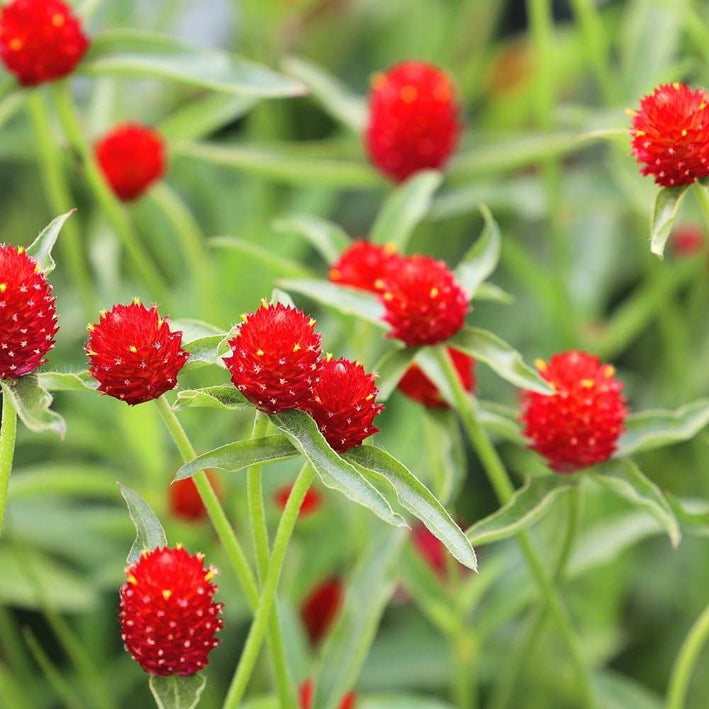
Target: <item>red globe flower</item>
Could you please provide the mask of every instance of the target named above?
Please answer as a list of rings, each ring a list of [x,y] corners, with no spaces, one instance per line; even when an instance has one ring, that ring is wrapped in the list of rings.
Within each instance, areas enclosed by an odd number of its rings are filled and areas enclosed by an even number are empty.
[[[0,14],[0,55],[8,71],[14,74],[21,85],[30,86],[59,79],[71,73],[81,59],[90,43],[84,34],[80,23],[68,5],[60,0],[15,0],[4,5]]]
[[[219,588],[211,581],[216,572],[214,568],[205,569],[202,554],[191,555],[179,545],[176,549],[160,548],[144,553],[136,563],[126,570],[127,581],[120,589],[120,621],[123,641],[127,650],[145,672],[159,676],[190,675],[203,669],[208,663],[209,652],[220,643],[214,634],[222,628],[221,610],[224,604],[214,602],[213,597]]]
[[[167,318],[161,318],[155,305],[148,309],[137,300],[129,305],[116,305],[109,312],[103,311],[97,324],[89,326],[90,334],[85,349],[89,359],[89,368],[92,375],[99,383],[98,391],[133,405],[156,399],[176,386],[178,374],[189,358],[189,353],[181,348],[182,331],[171,332]]]
[[[466,314],[469,309],[469,298],[445,263],[429,257],[416,255],[401,260],[396,269],[392,269],[384,280],[381,298],[386,310],[385,319],[392,327],[389,337],[400,339],[409,346],[436,344],[449,338],[463,327]]]
[[[170,512],[174,516],[192,522],[200,521],[206,518],[208,514],[193,479],[189,478],[184,480],[176,481],[168,487],[168,504]],[[214,471],[208,471],[207,475],[217,496],[223,498],[224,491],[221,479]]]
[[[106,179],[117,196],[123,201],[132,201],[142,196],[149,187],[163,176],[166,168],[165,145],[159,134],[149,128],[136,124],[126,124],[116,128],[100,140],[96,146],[96,158]]]
[[[35,261],[21,248],[0,244],[0,380],[16,379],[35,370],[45,361],[44,357],[54,346],[54,338],[58,330],[55,303],[51,286]]]
[[[300,310],[280,304],[270,305],[264,300],[262,307],[254,313],[242,316],[244,321],[229,344],[233,354],[223,359],[231,373],[233,384],[253,403],[264,412],[274,413],[303,407],[310,397],[321,346],[321,336],[315,329],[315,321]]]
[[[707,241],[704,232],[700,226],[689,223],[680,226],[672,232],[670,243],[673,253],[678,257],[683,258],[690,257],[701,251]]]
[[[419,366],[415,364],[408,368],[398,385],[399,390],[407,396],[421,403],[428,408],[447,408],[448,404],[442,397],[436,385],[430,380]],[[469,392],[473,391],[475,383],[474,372],[474,360],[468,355],[453,348],[448,348],[448,352],[455,367],[464,389]]]
[[[374,418],[384,409],[383,405],[376,403],[378,392],[373,374],[367,374],[362,365],[343,358],[337,360],[328,357],[320,361],[310,401],[305,405],[305,409],[317,423],[321,432],[331,447],[337,451],[343,452],[359,445],[368,437],[379,431],[373,425]]]
[[[366,144],[372,163],[393,180],[402,181],[412,174],[423,169],[443,167],[455,149],[461,128],[458,116],[460,111],[454,86],[444,72],[434,66],[421,62],[410,61],[397,64],[386,73],[374,75],[369,101],[369,120],[365,136]]]
[[[632,111],[632,153],[642,167],[642,175],[653,175],[657,184],[666,187],[689,184],[709,175],[709,112],[707,108],[709,96],[703,89],[693,90],[685,84],[676,83],[658,86],[653,93],[642,98],[639,111]]]
[[[611,365],[604,365],[594,356],[574,350],[551,357],[549,363],[537,362],[541,376],[553,386],[555,394],[548,396],[530,391],[525,392],[522,420],[525,425],[525,434],[530,440],[532,448],[548,460],[551,468],[557,472],[568,473],[605,461],[614,453],[627,414],[622,383],[614,378],[615,370]]]
[[[342,255],[339,260],[330,270],[330,281],[370,292],[377,292],[381,287],[381,283],[388,270],[399,258],[394,245],[380,246],[364,240],[356,240]]]
[[[312,704],[314,692],[314,688],[312,680],[309,679],[302,683],[299,689],[299,701],[300,709],[312,709]],[[342,700],[338,709],[354,709],[356,698],[355,692],[349,692]]]
[[[344,598],[344,590],[341,582],[336,576],[321,583],[310,592],[301,605],[300,615],[312,644],[317,645],[327,633],[340,609]]]
[[[304,498],[299,511],[299,516],[304,517],[308,516],[316,512],[320,507],[322,500],[320,495],[315,488],[311,487],[307,492]],[[284,510],[292,490],[293,485],[286,485],[277,491],[275,497],[275,502],[279,509]]]

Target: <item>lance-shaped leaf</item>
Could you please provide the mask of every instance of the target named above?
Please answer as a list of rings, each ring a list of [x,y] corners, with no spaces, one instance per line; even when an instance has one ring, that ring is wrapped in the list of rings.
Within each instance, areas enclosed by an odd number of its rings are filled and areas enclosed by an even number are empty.
[[[192,86],[230,93],[261,97],[280,97],[300,95],[306,92],[305,87],[297,81],[240,57],[192,45],[171,37],[130,29],[119,29],[102,33],[92,38],[91,48],[77,69],[80,73],[102,76],[169,79]]]
[[[163,528],[159,520],[147,502],[135,491],[118,483],[122,495],[125,500],[130,517],[136,529],[136,538],[131,548],[127,558],[128,565],[132,565],[138,561],[143,551],[150,551],[156,548],[167,546],[167,539]]]
[[[475,292],[475,298],[478,302],[484,300],[507,305],[514,303],[515,297],[500,287],[492,283],[482,283],[477,288]]]
[[[65,223],[72,215],[76,210],[74,209],[66,213],[57,217],[46,227],[40,233],[34,241],[27,249],[27,254],[36,260],[41,270],[46,274],[51,273],[55,268],[55,262],[51,254],[53,248]]]
[[[495,270],[499,262],[501,247],[501,237],[499,227],[487,206],[481,205],[480,209],[485,221],[485,227],[481,236],[465,255],[455,270],[455,276],[460,284],[469,294],[472,299],[482,284]]]
[[[364,471],[374,474],[373,480],[384,483],[394,491],[403,507],[420,520],[435,537],[445,546],[452,556],[465,566],[477,572],[477,560],[472,546],[464,533],[437,499],[416,477],[406,466],[382,449],[372,446],[366,445],[351,449],[343,456]]]
[[[54,432],[63,438],[66,432],[66,425],[63,418],[50,408],[53,400],[51,394],[40,385],[36,372],[24,376],[15,381],[0,381],[2,388],[3,395],[10,398],[18,415],[26,427],[33,432]]]
[[[393,243],[400,252],[405,252],[410,237],[416,227],[426,215],[430,206],[433,195],[441,183],[443,174],[432,170],[426,170],[417,173],[409,178],[388,197],[379,214],[371,231],[370,238],[373,243],[382,244]]]
[[[692,500],[681,500],[666,492],[665,495],[671,508],[680,522],[682,529],[688,533],[696,536],[709,537],[709,501],[696,499]]]
[[[175,481],[183,480],[190,477],[203,470],[212,469],[219,469],[231,472],[236,472],[252,466],[294,458],[300,454],[299,450],[293,445],[288,437],[283,435],[270,435],[236,442],[225,445],[200,455],[180,467],[175,477]]]
[[[494,402],[477,400],[477,417],[481,424],[489,431],[496,433],[507,440],[522,446],[526,447],[528,443],[522,432],[522,427],[519,418],[519,413],[516,409]]]
[[[309,242],[321,255],[327,263],[331,264],[337,261],[342,253],[353,243],[344,230],[337,225],[329,221],[315,217],[304,215],[294,215],[274,221],[273,228],[276,232],[298,234]]]
[[[682,186],[661,188],[657,195],[651,219],[651,252],[661,259],[664,257],[664,249],[671,232],[680,204],[687,190],[687,185]]]
[[[152,675],[149,681],[149,686],[155,700],[158,709],[194,709],[199,703],[206,684],[206,678],[201,672],[188,676],[169,676],[165,677]]]
[[[681,538],[679,524],[670,505],[656,484],[650,480],[643,474],[635,463],[628,459],[609,461],[595,468],[596,474],[591,475],[594,481],[606,487],[631,503],[649,512],[669,535],[673,547],[677,547]]]
[[[549,395],[554,393],[549,386],[536,372],[524,362],[521,354],[500,338],[486,330],[466,326],[449,340],[447,344],[468,354],[477,360],[486,364],[501,377],[516,386]]]
[[[379,390],[378,400],[383,402],[389,398],[395,389],[408,368],[412,365],[419,349],[414,347],[410,348],[393,348],[383,355],[374,368],[377,375],[377,386]]]
[[[222,333],[217,335],[209,335],[184,344],[182,348],[190,353],[190,358],[186,364],[191,368],[201,365],[210,364],[218,366],[222,368],[226,368],[223,358],[228,349],[224,346],[226,335]]]
[[[294,308],[296,307],[294,302],[290,295],[284,291],[275,287],[272,291],[270,301],[269,301],[271,305],[275,305],[280,304],[284,306]]]
[[[39,372],[37,376],[39,386],[48,391],[79,391],[94,392],[97,390],[98,384],[87,370],[75,373],[53,372]]]
[[[485,544],[511,537],[540,519],[556,500],[565,495],[578,483],[578,479],[569,476],[552,475],[542,477],[528,478],[523,486],[517,490],[507,504],[494,513],[476,523],[467,530],[466,534],[472,545]]]
[[[338,455],[328,444],[320,432],[317,425],[309,415],[299,410],[292,410],[269,416],[273,423],[289,437],[294,444],[305,456],[322,481],[324,485],[343,494],[353,501],[369,509],[386,522],[394,526],[407,526],[405,521],[398,514],[394,513],[388,502],[378,490],[351,464]]]
[[[651,450],[691,439],[709,424],[709,399],[701,399],[683,406],[675,411],[667,410],[654,410],[628,415],[625,426],[626,430],[619,440],[615,458],[623,458],[639,452]]]
[[[303,266],[295,260],[281,256],[250,241],[233,237],[215,237],[208,240],[210,248],[222,248],[236,251],[262,264],[271,270],[278,276],[298,278],[312,276],[313,272]]]
[[[214,408],[231,410],[247,408],[253,406],[234,385],[216,385],[198,389],[181,390],[177,395],[179,407],[191,407]]]

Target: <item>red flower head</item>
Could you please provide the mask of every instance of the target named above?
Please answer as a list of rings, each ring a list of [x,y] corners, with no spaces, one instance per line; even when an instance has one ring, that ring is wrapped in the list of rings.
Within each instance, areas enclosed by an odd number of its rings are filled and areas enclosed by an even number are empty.
[[[448,404],[442,397],[436,385],[432,382],[418,365],[414,364],[409,367],[399,383],[398,388],[407,396],[421,403],[428,408],[447,408]],[[448,348],[448,352],[457,371],[464,388],[467,392],[472,392],[475,384],[474,371],[474,360],[468,355],[453,348]]]
[[[207,512],[202,502],[201,497],[192,478],[174,482],[168,489],[168,501],[171,514],[176,517],[193,522],[201,521],[207,517]],[[214,471],[208,471],[208,477],[217,496],[221,499],[224,493],[222,481]]]
[[[0,55],[7,69],[16,76],[20,84],[30,86],[59,79],[71,73],[83,56],[89,44],[80,23],[68,5],[60,0],[15,0],[6,4],[0,13]]]
[[[370,159],[380,170],[395,181],[401,181],[419,170],[443,167],[455,149],[461,128],[458,116],[460,111],[454,86],[444,72],[428,63],[410,61],[398,64],[385,73],[376,74],[373,78],[369,102],[369,120],[365,137]]]
[[[632,152],[639,164],[643,165],[642,175],[653,175],[657,184],[666,187],[689,184],[698,179],[709,175],[709,112],[707,108],[709,97],[703,89],[693,90],[685,84],[675,83],[658,86],[653,93],[642,98],[639,111],[632,111]]]
[[[300,310],[281,304],[271,305],[264,300],[261,308],[254,313],[242,316],[243,321],[229,345],[233,354],[223,359],[232,375],[232,382],[248,399],[266,413],[274,413],[303,407],[310,397],[321,346],[321,336],[315,329],[315,321]]]
[[[312,709],[312,705],[314,690],[313,681],[309,679],[302,683],[299,689],[299,701],[300,709]],[[339,709],[354,709],[356,698],[355,692],[349,692],[342,700],[338,708]]]
[[[384,279],[382,300],[386,310],[385,319],[392,327],[390,337],[399,339],[409,346],[441,343],[463,328],[466,314],[469,308],[469,298],[445,263],[429,257],[416,255],[401,260],[396,268]]]
[[[336,576],[323,582],[314,588],[305,599],[301,605],[300,614],[309,637],[313,645],[318,644],[326,634],[342,606],[344,591],[342,584]]]
[[[697,225],[689,223],[680,226],[673,231],[670,242],[674,254],[678,257],[690,257],[701,251],[706,242],[704,231]]]
[[[144,553],[134,565],[126,570],[127,582],[120,588],[120,624],[126,649],[146,673],[163,676],[179,675],[186,676],[202,670],[208,663],[209,654],[219,643],[214,634],[222,628],[221,610],[224,604],[213,602],[213,596],[219,588],[211,581],[216,572],[214,568],[205,569],[202,554],[191,555],[179,545],[176,549],[160,548]]]
[[[319,508],[321,504],[321,496],[315,488],[311,487],[307,492],[304,498],[299,511],[299,516],[304,517],[308,516],[316,512]],[[293,485],[286,485],[277,491],[275,497],[275,502],[279,509],[284,510],[290,496]]]
[[[140,197],[152,184],[163,176],[166,167],[165,146],[159,134],[149,128],[136,124],[126,124],[116,128],[100,140],[96,146],[96,157],[106,179],[117,196],[123,201],[133,201]]]
[[[373,425],[374,418],[385,408],[376,402],[378,392],[373,375],[366,372],[361,364],[343,358],[337,359],[328,357],[320,361],[315,382],[313,386],[312,397],[305,409],[317,423],[321,432],[331,447],[341,453],[359,445],[367,438],[379,431]]]
[[[168,318],[161,318],[155,304],[149,310],[136,299],[131,305],[115,305],[109,312],[103,311],[97,325],[89,325],[90,334],[85,350],[89,358],[91,375],[99,382],[98,391],[133,405],[156,399],[176,386],[178,374],[189,358],[189,353],[181,348],[182,331],[170,331]]]
[[[381,286],[381,282],[389,269],[399,258],[394,245],[380,246],[364,240],[356,240],[342,255],[339,260],[330,270],[330,281],[370,292],[377,292]]]
[[[614,378],[615,370],[611,365],[604,365],[594,356],[572,350],[552,357],[548,364],[539,361],[537,365],[543,378],[552,385],[556,393],[549,396],[530,391],[525,392],[522,419],[525,425],[525,435],[530,439],[532,448],[546,458],[553,470],[563,473],[573,472],[607,460],[615,451],[617,441],[622,432],[627,411],[622,393],[623,384]]]
[[[55,305],[51,286],[34,259],[28,256],[24,249],[0,243],[0,380],[16,379],[35,370],[45,361],[44,357],[54,346],[54,338],[58,329]]]

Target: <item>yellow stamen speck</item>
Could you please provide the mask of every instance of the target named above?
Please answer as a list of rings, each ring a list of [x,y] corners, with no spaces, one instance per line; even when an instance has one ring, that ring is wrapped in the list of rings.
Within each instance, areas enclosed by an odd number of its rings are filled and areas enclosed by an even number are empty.
[[[261,303],[262,307],[266,308],[270,307],[270,305],[267,299],[265,297],[261,299]]]
[[[246,313],[242,313],[240,316],[241,319],[244,323],[248,321],[248,316]]]
[[[138,582],[135,576],[131,574],[127,577],[128,583],[130,583],[132,585],[136,585],[139,583]]]
[[[300,350],[301,349],[301,345],[297,343],[293,346],[293,352],[296,352]]]
[[[64,25],[65,23],[65,18],[62,14],[58,13],[56,13],[52,18],[52,24],[56,27],[60,27]]]
[[[606,365],[604,369],[604,375],[606,378],[610,378],[614,376],[616,372],[616,368],[612,365]]]
[[[400,99],[406,103],[413,103],[418,97],[418,91],[415,86],[409,85],[405,85],[400,91]]]
[[[208,582],[215,576],[215,572],[212,568],[205,573],[204,580]]]
[[[372,75],[370,79],[370,84],[373,89],[377,90],[382,88],[387,83],[387,79],[386,75],[380,72],[377,72]]]
[[[7,284],[5,283],[0,283],[0,293],[4,293],[5,292],[7,288]]]
[[[264,355],[264,351],[263,350],[259,348],[256,353],[258,357],[259,356],[260,357]]]
[[[703,110],[705,109],[707,105],[706,102],[701,102],[698,108],[698,110]]]
[[[679,90],[680,88],[680,83],[678,82],[673,82],[673,86],[675,90]]]
[[[314,318],[310,318],[308,322],[308,324],[310,327],[314,327],[316,323],[316,321]]]
[[[137,347],[134,346],[134,345],[130,345],[132,346],[129,346],[129,351],[133,353],[137,353]]]
[[[183,549],[184,545],[181,543],[177,543],[176,545],[176,549],[179,550]],[[196,557],[201,558],[199,553],[197,553]]]
[[[430,296],[431,298],[435,298],[437,297],[439,293],[439,289],[435,287],[433,287],[432,289],[431,287]]]
[[[87,350],[87,355],[92,356],[96,356],[97,354],[98,353],[92,350]]]
[[[23,43],[21,39],[17,38],[13,38],[9,43],[9,48],[14,51],[18,51],[23,47]]]
[[[581,382],[581,386],[587,389],[592,389],[594,386],[594,380],[590,379],[583,379]]]
[[[99,313],[101,317],[105,317],[106,316],[108,311],[106,309],[102,309]]]
[[[162,591],[162,595],[165,600],[168,600],[171,596],[172,595],[172,591],[166,589]]]
[[[681,132],[681,134],[684,138],[687,134],[687,131],[688,130],[684,129]]]
[[[90,323],[87,324],[87,329],[89,332],[93,332],[95,328],[94,324]]]
[[[635,136],[638,137],[642,137],[646,135],[646,132],[642,130],[638,130],[635,132]]]
[[[133,303],[136,305],[140,305],[141,303],[141,301],[139,297],[134,297],[133,299]]]
[[[547,368],[547,363],[543,360],[539,358],[535,360],[535,364],[536,368],[540,371],[545,371]]]
[[[626,115],[633,117],[637,115],[637,111],[633,109],[627,108],[625,110]]]
[[[327,352],[326,355],[326,361],[331,361],[333,357],[333,355],[331,352]]]
[[[158,321],[158,329],[160,329],[164,323],[164,320],[161,318],[159,318]]]
[[[382,296],[384,300],[389,301],[393,299],[393,295],[389,292],[385,292]]]
[[[396,244],[393,242],[388,242],[384,247],[384,252],[387,254],[391,254],[396,253],[397,249]]]

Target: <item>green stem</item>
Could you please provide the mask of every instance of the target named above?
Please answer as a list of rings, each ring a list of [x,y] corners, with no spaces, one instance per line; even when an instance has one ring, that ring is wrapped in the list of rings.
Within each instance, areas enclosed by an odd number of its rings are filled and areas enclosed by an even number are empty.
[[[434,350],[453,393],[457,410],[473,447],[480,459],[501,505],[506,504],[513,495],[514,489],[508,474],[502,462],[484,429],[477,420],[472,400],[463,388],[454,366],[445,348],[441,347]],[[517,534],[517,539],[541,595],[553,618],[569,652],[570,658],[575,668],[581,694],[586,707],[595,707],[595,702],[589,672],[585,664],[577,638],[567,611],[560,598],[557,591],[532,543],[530,536],[525,530]]]
[[[296,523],[303,500],[314,478],[314,471],[306,462],[295,482],[280,521],[255,617],[224,704],[224,709],[235,709],[239,706],[254,668],[266,631],[267,625],[275,603],[277,590],[289,541]]]
[[[703,646],[709,639],[709,604],[703,611],[689,632],[681,648],[673,668],[670,680],[666,705],[668,709],[681,709],[685,706],[685,702],[693,669]]]
[[[2,533],[4,517],[8,496],[8,491],[14,456],[17,426],[17,415],[11,399],[7,394],[3,392],[2,401],[2,416],[0,424],[0,536]]]
[[[55,84],[54,89],[55,104],[59,118],[68,139],[82,159],[88,184],[104,213],[119,236],[128,255],[145,288],[155,297],[165,304],[167,288],[163,277],[153,263],[148,253],[139,240],[125,210],[106,181],[95,157],[93,149],[86,136],[78,116],[71,91],[71,85],[67,79]]]

